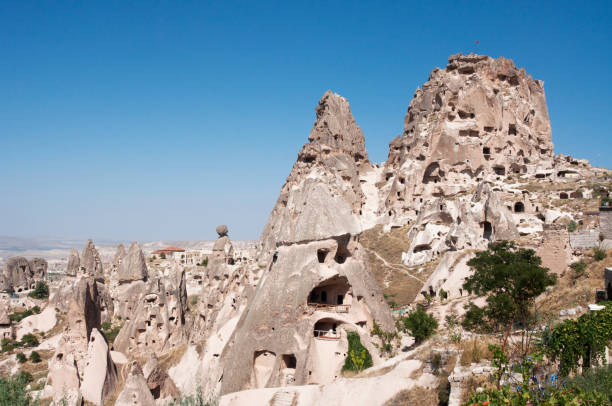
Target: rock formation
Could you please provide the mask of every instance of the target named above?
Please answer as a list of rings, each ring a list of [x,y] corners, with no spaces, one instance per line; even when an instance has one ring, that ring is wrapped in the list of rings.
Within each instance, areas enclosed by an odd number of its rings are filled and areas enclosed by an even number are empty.
[[[356,331],[365,345],[373,349],[369,333],[375,320],[385,331],[394,328],[389,309],[375,280],[368,270],[367,259],[359,242],[358,234],[361,230],[360,213],[365,197],[360,184],[360,172],[370,169],[362,132],[353,119],[347,100],[327,91],[316,110],[317,118],[307,144],[302,149],[260,239],[262,255],[270,260],[257,291],[240,321],[227,351],[221,392],[226,393],[249,388],[332,382],[338,375],[346,354],[346,331]],[[371,351],[377,362],[376,351]]]
[[[144,294],[147,288],[146,282],[149,278],[148,271],[144,255],[136,242],[132,242],[128,252],[123,258],[118,266],[117,271],[111,274],[111,292],[115,305],[115,315],[125,320],[129,320],[134,317],[134,313]]]
[[[105,399],[114,393],[117,381],[117,373],[116,368],[110,356],[108,344],[98,330],[94,328],[90,335],[86,366],[83,375],[82,387],[81,391],[83,399],[99,406],[103,405]]]
[[[118,280],[120,284],[136,281],[146,281],[148,276],[148,272],[145,258],[137,242],[132,242],[127,255],[122,258],[121,262],[118,266]],[[119,249],[117,254],[120,254]]]
[[[129,365],[129,372],[122,391],[115,402],[115,406],[132,406],[136,405],[141,406],[155,406],[155,400],[148,387],[142,371],[136,360]]]
[[[86,274],[102,280],[104,279],[104,275],[103,266],[100,256],[92,240],[89,239],[83,249],[80,262],[81,268]]]
[[[47,261],[41,258],[35,258],[29,261],[23,257],[12,257],[7,260],[4,270],[0,275],[0,291],[13,292],[20,292],[34,288],[37,281],[43,281],[47,279]]]
[[[143,293],[134,304],[134,307],[125,318],[126,322],[115,341],[114,348],[124,353],[133,356],[153,354],[160,354],[187,342],[188,332],[186,328],[187,295],[184,269],[177,265],[168,277],[157,276],[146,283]],[[121,267],[125,264],[137,265],[139,270],[141,269],[138,261],[134,261],[136,252],[132,247]],[[139,251],[138,245],[133,245]]]
[[[72,248],[68,261],[67,267],[66,270],[66,275],[68,276],[72,276],[72,277],[76,276],[78,272],[80,269],[80,258],[78,252],[75,248]]]
[[[123,244],[119,244],[116,251],[115,255],[114,255],[112,263],[114,267],[118,267],[127,254],[125,250],[125,248]]]
[[[101,295],[98,287],[105,287],[92,277],[80,279],[76,282],[68,310],[67,324],[57,343],[54,356],[49,360],[49,373],[44,393],[45,397],[49,397],[56,401],[60,401],[65,391],[73,389],[81,391],[85,399],[100,406],[107,396],[114,391],[116,380],[116,368],[110,357],[109,348],[99,331],[103,315],[111,305],[110,314],[112,314],[112,302],[108,303],[110,299]]]

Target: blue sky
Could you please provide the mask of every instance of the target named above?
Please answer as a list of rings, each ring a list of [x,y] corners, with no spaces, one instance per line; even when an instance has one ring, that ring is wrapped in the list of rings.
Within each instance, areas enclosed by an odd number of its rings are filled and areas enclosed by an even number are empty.
[[[612,93],[612,2],[504,2],[335,2],[240,2],[6,1],[0,3],[0,234],[27,237],[56,236],[75,238],[106,238],[126,240],[213,239],[215,224],[227,223],[233,239],[257,239],[301,146],[306,142],[314,119],[314,107],[327,88],[347,97],[359,125],[363,128],[371,160],[385,161],[390,140],[402,131],[403,118],[415,89],[426,81],[432,68],[445,66],[449,54],[474,51],[496,57],[504,55],[545,83],[556,153],[570,153],[603,167],[612,167],[612,105],[609,98]]]

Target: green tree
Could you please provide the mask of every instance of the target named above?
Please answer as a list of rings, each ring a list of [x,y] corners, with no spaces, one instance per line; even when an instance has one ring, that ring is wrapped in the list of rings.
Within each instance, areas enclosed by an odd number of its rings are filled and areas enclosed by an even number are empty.
[[[434,317],[428,314],[423,309],[419,308],[401,319],[400,328],[404,331],[410,331],[410,333],[415,339],[415,343],[418,345],[433,334],[438,327],[438,322]]]
[[[573,232],[577,230],[578,224],[574,221],[573,220],[568,223],[567,228],[569,232]]]
[[[560,373],[566,377],[571,371],[577,371],[581,365],[583,369],[587,369],[593,364],[597,364],[603,356],[606,347],[612,339],[612,302],[607,302],[604,309],[588,313],[581,316],[576,320],[566,320],[557,326],[548,334],[544,335],[542,346],[545,353],[554,361],[560,360]]]
[[[556,275],[550,273],[548,269],[541,266],[541,260],[532,249],[517,248],[513,242],[502,241],[489,244],[488,250],[479,252],[468,263],[474,273],[466,279],[463,288],[479,296],[486,296],[486,306],[481,308],[470,302],[466,307],[467,312],[464,318],[463,326],[468,329],[495,331],[510,329],[515,321],[528,332],[532,328],[535,318],[532,310],[536,298],[548,288],[556,283]],[[522,347],[525,354],[529,346],[530,336],[523,334]]]
[[[43,281],[38,281],[35,286],[35,287],[33,291],[29,293],[29,296],[38,299],[44,299],[49,297],[49,288],[47,284]]]
[[[166,254],[162,252],[160,255],[160,259],[166,259]]]

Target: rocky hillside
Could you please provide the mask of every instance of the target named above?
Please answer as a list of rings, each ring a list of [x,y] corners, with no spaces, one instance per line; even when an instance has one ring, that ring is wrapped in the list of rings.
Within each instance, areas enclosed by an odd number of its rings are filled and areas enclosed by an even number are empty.
[[[222,405],[400,404],[408,399],[436,402],[453,369],[456,377],[472,373],[478,360],[464,358],[472,347],[451,344],[442,332],[426,346],[415,346],[415,339],[395,325],[398,314],[422,301],[442,324],[447,315],[461,316],[465,304],[475,300],[461,287],[471,271],[466,262],[491,242],[512,239],[518,246],[536,249],[546,267],[560,276],[559,291],[546,292],[537,302],[553,315],[575,303],[586,306],[589,292],[604,284],[598,269],[601,265],[589,259],[593,248],[606,248],[612,238],[612,212],[606,204],[612,184],[612,172],[572,157],[554,154],[543,82],[534,79],[508,59],[461,53],[450,57],[446,67],[433,69],[427,82],[416,90],[404,119],[404,132],[390,142],[388,160],[378,165],[369,161],[364,135],[345,98],[328,90],[319,101],[311,134],[301,149],[253,252],[237,254],[226,226],[217,227],[218,239],[210,245],[207,260],[192,266],[172,258],[150,256],[151,244],[117,248],[112,254],[101,255],[91,239],[81,252],[66,253],[66,277],[51,284],[50,298],[26,296],[37,283],[47,279],[46,262],[16,258],[8,260],[0,280],[0,287],[7,292],[0,304],[0,331],[13,340],[32,333],[39,338],[35,348],[47,351],[34,391],[57,406],[66,400],[71,404],[163,405],[185,395],[219,399]],[[16,342],[0,356],[0,370],[6,373],[18,371]],[[358,351],[369,355],[364,372],[349,372]],[[569,264],[583,260],[589,263],[580,275],[573,274]],[[19,320],[13,315],[36,307],[43,312]],[[451,398],[457,404],[466,385],[455,384]]]

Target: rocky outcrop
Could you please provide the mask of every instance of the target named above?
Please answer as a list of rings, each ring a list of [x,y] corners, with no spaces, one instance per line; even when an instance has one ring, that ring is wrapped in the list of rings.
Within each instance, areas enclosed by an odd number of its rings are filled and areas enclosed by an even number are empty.
[[[104,313],[108,311],[112,314],[112,303],[108,295],[104,296],[104,285],[96,281],[93,277],[79,279],[74,283],[68,312],[67,324],[58,341],[54,355],[49,360],[49,372],[43,397],[49,397],[59,402],[65,391],[73,389],[79,391],[84,389],[83,395],[91,402],[97,404],[103,404],[97,400],[103,399],[114,390],[116,379],[116,371],[111,359],[107,343],[99,332],[100,326]],[[82,384],[87,383],[87,388],[82,388]]]
[[[104,280],[104,276],[103,265],[98,252],[92,240],[90,238],[84,247],[81,255],[81,259],[80,263],[82,272],[83,270],[87,275],[92,276],[99,280]]]
[[[29,261],[23,257],[12,257],[7,260],[3,271],[0,275],[0,291],[11,292],[20,292],[34,288],[37,281],[43,281],[47,279],[47,261],[41,258],[35,258]]]
[[[119,395],[115,404],[115,406],[132,406],[136,405],[141,406],[155,406],[155,400],[148,387],[142,371],[138,363],[134,361],[130,364],[129,371],[123,390]]]
[[[360,175],[372,168],[365,147],[365,140],[362,132],[354,120],[347,99],[327,90],[316,109],[316,120],[307,143],[302,148],[265,227],[260,241],[262,252],[272,255],[276,244],[285,244],[318,240],[341,235],[346,233],[355,234],[361,231],[360,211],[364,203],[365,197],[360,185]]]
[[[75,248],[72,248],[68,261],[66,271],[66,275],[69,276],[75,277],[80,269],[80,258],[78,252]]]
[[[98,330],[94,328],[91,333],[90,338],[85,371],[84,369],[81,391],[84,400],[99,406],[102,406],[104,402],[109,396],[113,394],[117,383],[117,373],[115,365],[111,359],[108,345],[103,337]]]
[[[165,399],[169,398],[174,399],[180,396],[180,394],[174,383],[160,363],[155,355],[151,355],[147,360],[143,369],[143,375],[146,380],[148,387],[153,395],[154,399]]]
[[[118,266],[118,280],[120,284],[136,281],[146,281],[148,276],[148,271],[145,258],[137,242],[132,242],[128,252]]]
[[[121,352],[135,356],[145,356],[149,354],[161,354],[187,342],[188,334],[186,327],[187,298],[185,276],[185,270],[177,264],[171,271],[169,276],[165,277],[157,276],[146,283],[143,292],[134,303],[134,307],[125,318],[126,322],[114,342],[114,348]]]
[[[125,248],[123,244],[119,244],[117,247],[112,263],[114,267],[118,267],[119,265],[126,256],[127,254],[125,250]]]
[[[317,118],[307,144],[302,148],[260,239],[261,263],[266,263],[262,278],[225,351],[222,394],[249,388],[327,383],[337,378],[346,355],[346,331],[356,331],[365,345],[370,348],[376,363],[380,361],[373,349],[369,332],[375,320],[385,330],[393,329],[393,321],[380,289],[368,268],[367,258],[357,236],[362,228],[360,217],[365,195],[361,187],[360,174],[372,169],[367,157],[363,134],[353,118],[347,100],[327,91],[316,110]]]

